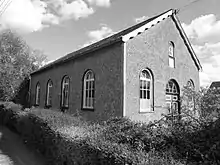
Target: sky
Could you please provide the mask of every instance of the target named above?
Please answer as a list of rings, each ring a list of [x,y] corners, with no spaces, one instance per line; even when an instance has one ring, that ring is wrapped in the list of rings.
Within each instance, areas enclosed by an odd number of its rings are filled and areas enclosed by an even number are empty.
[[[200,85],[207,86],[213,81],[220,81],[220,12],[219,8],[220,4],[220,0],[198,0],[192,4],[193,0],[0,0],[0,30],[10,28],[20,34],[29,45],[36,49],[43,50],[47,57],[49,62],[57,59],[67,54],[99,40],[132,25],[170,9],[180,9],[178,16],[187,35],[190,40],[195,51],[202,65],[203,69],[200,73]]]

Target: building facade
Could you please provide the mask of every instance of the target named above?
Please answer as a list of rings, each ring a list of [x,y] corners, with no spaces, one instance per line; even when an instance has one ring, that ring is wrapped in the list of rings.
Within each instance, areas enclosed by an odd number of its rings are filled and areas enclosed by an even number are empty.
[[[147,122],[160,119],[162,114],[177,113],[181,113],[179,100],[181,93],[181,88],[189,83],[197,90],[199,87],[199,72],[201,66],[183,30],[174,10],[169,10],[165,12],[131,27],[100,41],[63,57],[31,74],[31,80],[30,97],[31,105],[38,106],[45,108],[59,109],[69,113],[80,115],[89,120],[106,120],[112,117],[127,117],[133,120],[143,121]]]

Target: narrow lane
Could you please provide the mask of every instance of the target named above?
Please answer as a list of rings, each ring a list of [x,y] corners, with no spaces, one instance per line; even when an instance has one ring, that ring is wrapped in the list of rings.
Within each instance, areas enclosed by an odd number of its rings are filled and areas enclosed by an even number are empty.
[[[23,144],[21,139],[19,136],[12,132],[8,129],[6,127],[0,126],[0,165],[45,165],[45,162],[42,156],[38,155],[38,154],[31,151]]]

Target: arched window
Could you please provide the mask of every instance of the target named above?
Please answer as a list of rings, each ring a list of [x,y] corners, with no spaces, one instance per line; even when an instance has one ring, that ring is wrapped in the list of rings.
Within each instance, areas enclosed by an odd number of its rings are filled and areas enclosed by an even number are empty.
[[[193,81],[190,79],[189,81],[188,79],[187,85],[186,85],[189,90],[190,88],[189,92],[191,93],[188,93],[188,106],[194,107],[194,95],[193,90],[194,92],[195,88]]]
[[[94,73],[90,70],[86,72],[84,76],[83,85],[84,83],[83,88],[83,108],[93,109],[94,107],[94,103],[95,87],[95,82]]]
[[[172,80],[170,80],[166,85],[166,94],[174,95],[179,94],[178,88],[176,83]]]
[[[48,80],[47,85],[47,89],[46,102],[46,106],[48,107],[52,106],[52,89],[53,85],[52,80]]]
[[[64,76],[63,80],[62,81],[62,86],[61,101],[61,107],[64,108],[68,108],[69,106],[69,88],[70,80],[68,76]]]
[[[171,42],[173,41],[169,42],[169,48],[168,52],[169,60],[169,67],[174,68],[175,68],[175,60],[174,51],[174,47],[175,47],[173,42]]]
[[[190,79],[187,83],[187,87],[191,89],[192,90],[196,89],[195,88],[193,81]]]
[[[178,115],[180,113],[179,110],[179,99],[180,95],[179,91],[179,87],[176,81],[172,80],[169,80],[167,84],[166,85],[166,101],[167,107],[169,111],[169,114],[176,115]]]
[[[35,105],[39,105],[40,103],[40,83],[38,82],[36,86],[35,99]]]
[[[140,74],[140,112],[148,112],[153,110],[154,109],[150,107],[153,107],[153,78],[151,72],[148,70],[143,70]]]

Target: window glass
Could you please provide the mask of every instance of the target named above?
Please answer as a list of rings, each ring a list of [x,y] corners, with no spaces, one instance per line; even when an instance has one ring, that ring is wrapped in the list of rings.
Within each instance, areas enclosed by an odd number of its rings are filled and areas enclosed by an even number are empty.
[[[151,86],[153,86],[153,82],[151,74],[148,70],[143,70],[140,74],[140,81],[139,79],[140,87],[140,112],[145,112],[150,111],[152,110],[151,105],[153,104],[153,100],[151,99],[153,94],[153,90],[152,92],[153,87]]]
[[[175,67],[175,63],[174,50],[174,43],[172,42],[169,43],[168,55],[169,61],[168,60],[169,66],[169,67],[174,68]]]
[[[46,102],[46,106],[51,106],[52,104],[52,87],[53,85],[51,80],[49,80],[47,84],[47,93]]]
[[[94,107],[94,99],[95,93],[94,95],[95,91],[95,84],[94,73],[90,70],[88,71],[87,71],[84,77],[84,82],[83,97],[83,108],[89,108],[93,109]]]
[[[35,98],[36,96],[35,100],[35,104],[38,105],[39,105],[40,101],[40,85],[41,84],[37,83],[36,88],[36,94]]]
[[[62,100],[61,104],[62,102],[61,106],[65,108],[68,108],[69,106],[69,84],[70,80],[68,76],[66,76],[63,78],[62,87]]]

